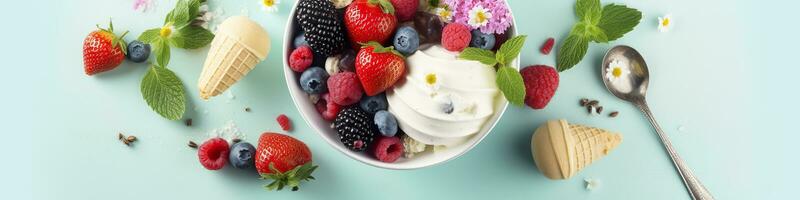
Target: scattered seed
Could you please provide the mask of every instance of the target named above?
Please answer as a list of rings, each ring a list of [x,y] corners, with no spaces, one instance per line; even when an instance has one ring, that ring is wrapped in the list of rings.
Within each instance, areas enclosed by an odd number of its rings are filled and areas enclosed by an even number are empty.
[[[590,114],[592,114],[593,108],[592,106],[587,106],[586,109],[587,107],[587,112]]]
[[[122,133],[118,133],[118,138],[119,140],[123,140],[124,136]]]
[[[131,142],[127,140],[122,140],[122,141],[125,145],[130,146]]]
[[[250,107],[246,107],[245,110],[245,112],[251,112],[251,108]]]
[[[596,110],[597,114],[601,114],[602,110],[603,112],[603,107],[601,106],[597,107],[596,106]]]
[[[619,112],[617,111],[613,111],[615,112],[611,112],[609,115],[609,117],[612,117],[613,118],[618,116]]]
[[[599,103],[600,102],[596,100],[593,100],[589,101],[587,105],[593,107],[598,105]]]
[[[185,120],[185,125],[188,126],[192,126],[192,119],[190,118]]]
[[[137,139],[136,137],[131,135],[132,136],[128,136],[125,140],[132,143],[133,142],[137,140]]]
[[[580,106],[584,107],[588,104],[589,100],[585,98],[584,98],[580,100]]]
[[[238,143],[242,141],[241,139],[237,138],[235,139],[234,140],[233,138],[232,143],[236,144],[234,143]]]
[[[196,149],[198,146],[195,142],[191,141],[189,141],[188,145],[191,149],[192,148]]]

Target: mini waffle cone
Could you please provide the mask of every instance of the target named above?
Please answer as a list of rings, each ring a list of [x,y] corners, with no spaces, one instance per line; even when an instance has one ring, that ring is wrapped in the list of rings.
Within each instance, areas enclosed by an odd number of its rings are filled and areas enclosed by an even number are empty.
[[[590,164],[595,161],[606,155],[621,143],[621,136],[602,129],[580,125],[570,124],[569,128],[575,143],[573,145],[574,151],[571,155],[575,160],[575,167],[573,173],[576,173]]]
[[[224,34],[221,34],[216,36],[211,45],[212,47],[206,60],[199,81],[200,95],[202,99],[207,99],[211,97],[219,95],[230,87],[252,70],[261,60],[252,52],[237,40]]]
[[[531,145],[532,153],[538,169],[547,177],[551,179],[566,179],[571,177],[579,171],[595,161],[606,155],[613,149],[621,143],[621,135],[607,131],[602,129],[573,124],[573,125],[568,124],[566,120],[552,120],[544,123],[537,129],[532,138]]]

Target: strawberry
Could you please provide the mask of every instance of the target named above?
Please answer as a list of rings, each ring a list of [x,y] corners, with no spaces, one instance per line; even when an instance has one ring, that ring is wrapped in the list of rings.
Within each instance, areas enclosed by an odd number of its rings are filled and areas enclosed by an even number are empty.
[[[127,31],[120,36],[116,36],[113,31],[113,23],[110,22],[108,29],[104,29],[97,26],[98,30],[93,31],[85,38],[83,46],[83,53],[85,72],[89,76],[114,69],[122,63],[125,58],[126,50],[127,50],[126,43],[123,38],[128,33]]]
[[[311,174],[318,166],[312,165],[312,156],[308,147],[301,141],[290,136],[276,133],[265,132],[260,136],[258,146],[256,149],[255,166],[262,179],[271,179],[274,181],[265,187],[270,190],[280,190],[287,186],[292,188],[292,191],[298,191],[300,181],[306,181],[315,179]]]
[[[355,63],[356,72],[358,76],[363,88],[368,96],[373,96],[378,94],[393,86],[405,73],[406,67],[404,57],[392,47],[384,47],[375,42],[371,42],[363,46],[356,56]]]
[[[389,0],[356,0],[345,10],[344,20],[346,28],[354,49],[358,49],[359,44],[375,41],[379,43],[384,44],[392,35],[397,25],[397,19],[395,16],[395,11],[393,6]]]

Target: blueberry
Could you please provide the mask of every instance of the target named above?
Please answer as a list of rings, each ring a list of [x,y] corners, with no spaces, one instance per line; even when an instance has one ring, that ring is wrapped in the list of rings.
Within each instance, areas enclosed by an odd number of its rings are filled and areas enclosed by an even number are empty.
[[[397,124],[396,118],[389,112],[384,110],[381,110],[376,113],[374,117],[374,122],[377,126],[380,133],[384,136],[388,137],[392,137],[396,135],[398,129]]]
[[[231,148],[229,156],[229,161],[235,168],[244,169],[251,168],[254,163],[254,158],[255,150],[254,146],[249,143],[245,142],[239,142],[234,144]]]
[[[470,42],[470,46],[487,50],[491,50],[495,45],[496,39],[494,35],[495,34],[487,34],[482,32],[477,29],[476,29],[471,32],[472,38]]]
[[[301,86],[304,91],[310,94],[321,94],[327,92],[327,80],[329,76],[323,68],[314,66],[309,68],[301,74],[300,81]]]
[[[398,29],[394,37],[393,42],[395,49],[405,55],[409,55],[413,53],[418,49],[420,41],[419,35],[417,31],[413,27],[409,26],[403,26]]]
[[[147,60],[150,54],[151,48],[149,44],[146,44],[141,42],[137,40],[134,40],[129,43],[127,47],[127,53],[126,57],[133,62],[140,63],[141,63]]]
[[[294,48],[297,48],[304,45],[309,45],[305,38],[305,33],[302,32],[295,37],[293,42]]]
[[[366,96],[360,100],[359,106],[365,111],[371,114],[373,114],[379,111],[388,109],[388,103],[386,97],[384,93],[381,93],[374,96]]]

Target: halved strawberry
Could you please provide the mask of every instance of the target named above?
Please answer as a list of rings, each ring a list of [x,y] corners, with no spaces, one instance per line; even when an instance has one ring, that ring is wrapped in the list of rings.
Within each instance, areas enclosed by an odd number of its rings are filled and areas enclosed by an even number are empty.
[[[344,20],[348,35],[353,45],[354,49],[358,49],[360,44],[374,41],[383,44],[390,38],[395,30],[397,24],[397,20],[394,7],[389,0],[357,0],[348,6],[345,12]]]
[[[405,73],[406,67],[404,57],[392,47],[384,47],[373,41],[363,46],[356,56],[355,64],[356,72],[362,84],[363,88],[368,96],[373,96],[378,94],[393,86]]]
[[[119,37],[114,34],[113,23],[109,22],[109,27],[106,29],[101,28],[97,25],[98,30],[91,32],[85,39],[83,45],[83,54],[85,73],[90,76],[101,72],[109,71],[120,65],[124,61],[127,48],[126,43],[123,38],[129,31],[125,32]]]

